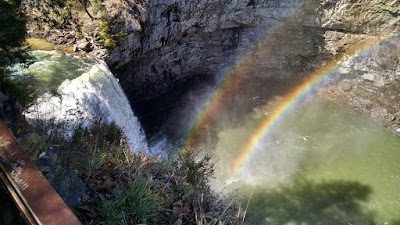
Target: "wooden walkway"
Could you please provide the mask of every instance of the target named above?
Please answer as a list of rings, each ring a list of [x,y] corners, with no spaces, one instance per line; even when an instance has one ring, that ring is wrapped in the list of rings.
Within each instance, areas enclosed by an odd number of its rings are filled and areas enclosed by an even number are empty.
[[[80,225],[81,223],[50,184],[20,145],[4,124],[0,120],[0,176],[1,180],[5,185],[16,205],[26,221],[30,225]]]

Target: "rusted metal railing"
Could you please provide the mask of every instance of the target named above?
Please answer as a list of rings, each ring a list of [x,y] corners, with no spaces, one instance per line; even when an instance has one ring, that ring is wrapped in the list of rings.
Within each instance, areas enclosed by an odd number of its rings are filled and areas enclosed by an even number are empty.
[[[16,205],[19,210],[28,224],[33,225],[77,225],[81,223],[50,184],[20,145],[4,124],[0,120],[0,176],[1,180],[5,185]]]

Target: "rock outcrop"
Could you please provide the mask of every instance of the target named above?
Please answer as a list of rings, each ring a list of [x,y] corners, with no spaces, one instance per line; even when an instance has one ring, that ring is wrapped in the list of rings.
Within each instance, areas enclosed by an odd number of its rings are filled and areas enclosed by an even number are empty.
[[[314,60],[319,60],[324,53],[332,54],[325,47],[325,31],[335,31],[344,35],[360,34],[373,35],[399,31],[399,1],[391,1],[343,0],[339,1],[291,0],[280,1],[262,0],[232,1],[185,1],[166,0],[162,1],[142,1],[138,4],[133,2],[124,4],[118,9],[123,9],[124,21],[116,27],[127,35],[120,41],[120,45],[109,52],[108,62],[121,80],[125,90],[130,98],[135,99],[151,98],[169,89],[181,80],[199,76],[215,76],[234,66],[241,58],[253,53],[254,48],[264,48],[255,53],[254,62],[247,66],[254,67],[253,71],[263,71],[261,76],[278,76],[296,74],[309,67]],[[115,12],[109,10],[112,19],[117,17]]]
[[[372,34],[380,34],[391,33],[400,31],[399,21],[400,23],[400,2],[397,0],[323,0],[321,3],[322,8],[321,21],[321,26],[326,29],[340,31],[347,33]]]
[[[151,98],[171,88],[176,83],[182,80],[197,76],[215,76],[236,64],[239,59],[250,54],[255,54],[253,64],[258,68],[263,70],[265,76],[284,74],[291,70],[297,71],[306,66],[306,61],[318,55],[320,46],[323,42],[322,33],[319,28],[319,17],[318,6],[315,1],[305,2],[301,0],[269,1],[227,1],[187,1],[183,2],[171,0],[165,1],[150,1],[142,6],[148,11],[142,13],[141,22],[130,23],[126,21],[138,21],[133,18],[125,18],[125,32],[128,37],[119,46],[111,50],[107,61],[115,71],[130,98]],[[256,53],[251,53],[253,48],[260,48],[259,44],[264,49]],[[131,23],[133,27],[126,26]]]
[[[99,5],[94,2],[76,16],[70,15],[71,21],[66,21],[59,16],[44,15],[43,12],[31,10],[48,19],[41,23],[50,23],[52,18],[70,26],[57,34],[69,34],[72,28],[80,29],[84,37],[93,42],[95,54],[104,57],[112,70],[118,77],[130,101],[151,99],[176,87],[187,80],[210,77],[215,79],[234,68],[242,67],[241,76],[262,78],[299,76],[322,61],[344,53],[359,43],[373,36],[388,36],[400,32],[400,1],[396,0],[224,0],[217,1],[211,0],[161,0],[157,1],[139,0],[118,1],[114,0],[105,0]],[[341,67],[339,77],[344,80],[319,91],[321,95],[341,105],[345,105],[370,116],[397,130],[400,126],[400,116],[396,113],[400,108],[395,102],[400,101],[395,91],[399,84],[399,75],[398,38],[385,45],[380,45],[373,53],[362,60]],[[118,43],[106,50],[98,50],[100,35],[110,38],[109,43]],[[24,0],[27,6],[42,4],[36,0]],[[72,39],[64,35],[52,35],[74,41],[81,40],[75,34]],[[35,20],[38,27],[47,27]],[[46,12],[51,12],[50,7],[44,6]],[[64,7],[59,12],[69,11]]]
[[[340,106],[350,108],[377,121],[383,125],[392,128],[395,132],[400,132],[400,96],[398,91],[400,87],[400,36],[397,35],[381,41],[378,45],[372,46],[365,51],[346,61],[341,64],[338,70],[339,82],[333,82],[320,89],[317,93],[320,97]],[[362,37],[358,36],[359,40]]]
[[[400,31],[400,2],[396,0],[241,0],[188,0],[184,1],[170,0],[153,1],[143,0],[134,0],[120,1],[116,0],[94,1],[81,1],[87,4],[58,4],[54,8],[49,2],[45,4],[37,0],[24,0],[25,8],[33,8],[27,11],[33,33],[38,32],[61,43],[71,41],[75,43],[83,37],[93,41],[95,55],[104,57],[113,71],[117,75],[130,99],[150,99],[172,88],[181,81],[198,77],[217,76],[240,63],[240,59],[252,54],[253,63],[246,63],[249,68],[254,67],[253,71],[264,71],[261,73],[252,72],[259,76],[290,76],[308,68],[326,54],[337,54],[341,51],[331,39],[335,38],[340,42],[341,38],[352,39],[355,43],[358,38],[353,35],[380,35]],[[107,50],[98,50],[99,45],[109,46]],[[336,32],[332,38],[332,31]]]

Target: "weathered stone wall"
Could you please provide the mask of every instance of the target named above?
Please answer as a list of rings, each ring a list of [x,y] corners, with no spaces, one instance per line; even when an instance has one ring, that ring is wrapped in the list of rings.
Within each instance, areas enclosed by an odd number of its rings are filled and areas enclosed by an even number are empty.
[[[323,28],[345,32],[351,33],[374,34],[381,34],[399,32],[400,30],[400,1],[396,0],[324,0],[321,2],[322,10],[321,24]]]
[[[288,71],[293,67],[304,68],[305,59],[318,55],[323,35],[316,29],[319,25],[318,5],[309,6],[302,0],[270,1],[272,0],[224,1],[182,1],[166,0],[164,1],[152,1],[145,5],[148,10],[142,23],[142,31],[128,34],[128,38],[110,52],[108,62],[122,82],[125,90],[130,98],[150,98],[167,90],[181,80],[197,76],[206,76],[217,75],[232,65],[240,58],[252,53],[248,51],[260,45],[265,45],[255,58],[254,64],[263,69],[266,76],[272,75],[267,71]]]
[[[355,57],[348,60],[338,65],[339,67],[337,74],[340,78],[338,83],[334,82],[326,86],[319,89],[317,93],[322,98],[340,106],[349,108],[373,119],[385,126],[389,127],[400,134],[400,97],[399,93],[400,85],[400,35],[395,35],[387,39],[381,40],[380,44],[369,47],[366,51],[362,52]],[[367,35],[359,35],[352,38],[361,41]],[[341,37],[342,41],[348,39],[345,37]]]
[[[124,13],[124,32],[128,34],[118,47],[109,52],[108,62],[121,80],[125,90],[130,98],[151,98],[173,87],[176,82],[196,76],[206,76],[215,75],[224,71],[245,55],[250,54],[249,49],[253,49],[260,45],[264,45],[254,58],[253,66],[265,76],[281,76],[300,72],[324,54],[332,52],[326,51],[324,33],[331,30],[348,34],[379,34],[399,31],[400,2],[396,0],[392,1],[378,0],[326,0],[322,1],[312,0],[234,0],[188,0],[184,1],[170,0],[143,2],[139,4],[131,3],[134,7],[126,7],[126,12],[135,8],[137,13]]]
[[[67,17],[74,21],[64,21],[62,16],[55,15],[48,20],[43,19],[41,8],[51,12],[37,0],[24,0],[27,8],[34,6],[35,10],[28,10],[30,20],[35,20],[36,27],[44,27],[53,20],[68,25],[65,32],[56,29],[44,30],[53,32],[58,40],[68,39],[67,35],[74,33],[70,39],[77,42],[79,35],[68,29],[76,29],[82,32],[81,36],[87,37],[94,42],[99,39],[100,29],[95,26],[100,19],[102,13],[106,12],[110,28],[109,37],[117,40],[117,45],[106,50],[95,51],[98,56],[105,57],[107,62],[120,80],[129,98],[134,99],[149,99],[172,88],[180,81],[200,76],[204,77],[218,75],[234,65],[242,58],[247,57],[254,60],[246,65],[252,67],[253,75],[262,76],[289,76],[293,74],[300,74],[325,54],[335,54],[342,49],[331,41],[340,36],[346,36],[346,42],[350,44],[348,35],[380,35],[400,31],[400,1],[396,0],[159,0],[155,1],[143,0],[91,0],[86,9],[89,13],[85,13],[79,4],[71,11],[65,6],[56,12],[70,12]],[[35,29],[39,32],[44,29]],[[90,13],[93,18],[89,18]]]

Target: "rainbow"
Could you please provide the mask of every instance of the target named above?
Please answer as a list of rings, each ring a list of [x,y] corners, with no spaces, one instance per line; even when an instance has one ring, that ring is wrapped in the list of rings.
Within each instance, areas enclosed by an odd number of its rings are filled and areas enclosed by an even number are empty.
[[[203,104],[197,115],[198,115],[193,121],[184,139],[184,147],[193,148],[201,139],[205,130],[218,112],[224,100],[238,89],[241,83],[248,74],[254,72],[254,64],[261,53],[268,53],[270,49],[276,47],[271,44],[269,40],[278,38],[283,33],[290,27],[286,26],[292,22],[289,20],[294,18],[288,18],[287,22],[280,22],[270,29],[264,35],[261,41],[253,47],[231,66],[231,69],[229,70],[222,76],[214,90]]]
[[[271,113],[262,120],[260,124],[249,137],[247,142],[241,147],[239,152],[232,164],[231,169],[232,176],[236,177],[242,173],[243,169],[247,167],[252,157],[255,153],[260,140],[267,136],[274,126],[283,118],[286,113],[319,86],[329,74],[333,74],[339,62],[352,57],[354,58],[360,53],[388,38],[381,39],[376,37],[361,41],[343,54],[338,55],[323,66],[314,70],[306,75],[304,80],[289,91]],[[184,139],[183,147],[190,148],[195,148],[201,139],[207,127],[213,120],[223,104],[225,99],[236,91],[247,75],[255,72],[252,65],[256,62],[259,55],[264,55],[272,48],[270,40],[277,38],[289,28],[293,18],[289,18],[286,22],[280,23],[268,32],[260,42],[252,48],[235,63],[228,72],[226,72],[218,84],[197,113],[197,117],[193,121]]]
[[[366,51],[377,44],[382,42],[383,40],[387,40],[389,37],[381,39],[376,37],[374,37],[357,44],[344,54],[341,55],[330,61],[323,66],[313,70],[312,72],[307,75],[305,79],[285,94],[280,102],[275,107],[272,112],[267,115],[259,124],[259,125],[252,133],[249,137],[247,142],[241,147],[239,152],[232,163],[231,170],[232,177],[236,178],[244,175],[243,173],[250,163],[253,156],[256,152],[257,147],[260,143],[273,129],[276,124],[293,108],[297,105],[302,102],[302,100],[316,89],[331,74],[335,74],[335,72],[338,67],[338,63],[346,59],[355,58],[361,53]]]

